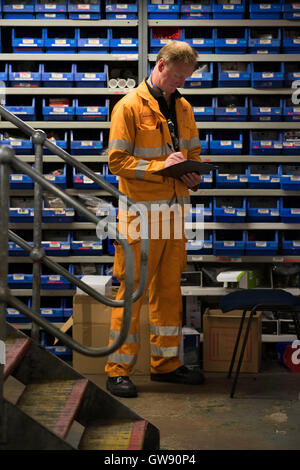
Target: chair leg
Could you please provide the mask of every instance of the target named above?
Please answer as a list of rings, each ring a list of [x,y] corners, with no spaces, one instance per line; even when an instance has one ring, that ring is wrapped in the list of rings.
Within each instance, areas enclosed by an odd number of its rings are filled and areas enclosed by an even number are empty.
[[[246,315],[247,310],[244,310],[242,316],[239,327],[239,330],[237,335],[235,344],[233,352],[230,366],[227,378],[231,378],[231,374],[233,369],[234,364],[237,351],[238,348],[241,335],[244,322]]]
[[[233,398],[235,391],[236,386],[240,370],[243,359],[244,354],[248,338],[250,330],[250,328],[253,316],[255,312],[255,307],[250,313],[245,333],[244,339],[241,350],[235,375],[231,391],[230,397]]]

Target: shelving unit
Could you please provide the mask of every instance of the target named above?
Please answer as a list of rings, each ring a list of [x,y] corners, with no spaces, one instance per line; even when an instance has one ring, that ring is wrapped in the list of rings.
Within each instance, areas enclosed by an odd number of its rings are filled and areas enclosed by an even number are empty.
[[[148,65],[156,60],[156,54],[149,53],[148,31],[151,27],[204,28],[232,28],[273,27],[284,28],[289,27],[300,28],[300,21],[278,20],[216,20],[148,19],[147,2],[138,0],[138,20],[54,20],[20,20],[0,19],[0,29],[16,27],[45,28],[65,27],[84,28],[136,28],[139,41],[138,54],[48,54],[44,53],[30,54],[0,53],[0,63],[27,61],[39,63],[53,61],[63,61],[75,63],[89,61],[110,64],[133,64],[137,71],[139,83],[148,73]],[[39,98],[46,96],[107,96],[111,103],[110,112],[114,103],[131,90],[91,87],[41,87],[32,88],[28,87],[19,88],[7,87],[5,91],[6,95],[33,95]],[[300,256],[282,256],[279,252],[278,256],[243,256],[239,257],[189,254],[187,262],[202,265],[236,266],[250,263],[259,266],[266,264],[270,266],[280,263],[300,263]],[[275,88],[265,89],[246,87],[218,87],[214,86],[209,88],[184,88],[179,90],[188,100],[190,97],[235,95],[246,96],[279,95],[285,98],[291,95],[294,90],[290,88]],[[287,130],[300,129],[300,121],[258,122],[250,121],[240,122],[202,121],[197,123],[198,130],[237,129],[246,132],[250,130]],[[300,54],[200,54],[198,60],[199,64],[209,62],[215,65],[220,62],[251,62],[255,63],[276,62],[300,62]],[[299,191],[286,191],[279,189],[224,189],[212,187],[191,193],[192,198],[197,197],[231,196],[238,197],[266,196],[271,197],[299,196]],[[203,160],[219,163],[242,163],[246,165],[253,163],[300,163],[300,155],[251,155],[247,154],[235,155],[209,155],[203,155]],[[107,144],[110,125],[110,114],[106,121],[31,121],[30,124],[39,129],[98,129],[104,131],[104,144]],[[205,222],[205,229],[214,231],[227,230],[298,230],[299,223],[229,223]],[[221,287],[193,287],[182,287],[183,295],[199,295],[205,300],[219,297],[229,291]],[[53,257],[55,261],[66,263],[99,263],[112,264],[113,256],[104,255],[95,257],[85,256]],[[42,230],[58,229],[63,230],[94,230],[95,224],[76,222],[67,224],[42,224]],[[107,163],[107,155],[73,155],[76,160],[86,163]],[[40,295],[54,296],[58,295],[69,297],[75,293],[72,289],[64,291],[46,290]],[[11,190],[10,196],[33,196],[32,190]],[[21,224],[10,223],[12,230],[30,230],[32,224]],[[102,190],[88,190],[79,192],[100,197],[109,195]],[[61,158],[51,155],[44,155],[44,163],[60,163]],[[28,262],[25,257],[11,257],[9,262],[19,264]],[[30,163],[34,162],[34,155],[18,155],[22,160]],[[30,295],[30,290],[19,289],[11,291],[16,295]],[[265,335],[262,341],[275,341],[280,339],[272,335]],[[11,124],[0,121],[0,129],[12,129]],[[75,188],[68,188],[66,193],[75,196],[79,193]],[[287,289],[296,295],[300,294],[299,288]]]

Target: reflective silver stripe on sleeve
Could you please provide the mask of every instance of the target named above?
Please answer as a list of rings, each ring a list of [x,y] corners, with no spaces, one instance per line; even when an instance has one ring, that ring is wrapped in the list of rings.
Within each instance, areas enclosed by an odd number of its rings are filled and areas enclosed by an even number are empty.
[[[195,147],[200,146],[200,140],[198,136],[195,137],[189,140],[184,139],[180,138],[179,141],[179,146],[184,149],[189,150],[190,150]]]
[[[109,146],[108,150],[111,150],[116,149],[126,151],[130,154],[132,155],[134,147],[133,143],[130,142],[125,140],[117,139],[113,139],[109,142]]]
[[[177,357],[179,353],[179,348],[178,346],[172,347],[162,347],[154,345],[151,345],[151,355],[154,355],[162,357]]]
[[[177,336],[181,334],[181,327],[179,326],[164,326],[150,325],[150,333],[155,335],[164,336]]]
[[[136,166],[135,173],[136,178],[139,180],[144,180],[145,174],[146,169],[149,163],[148,161],[143,160],[139,160]]]
[[[155,147],[134,147],[133,154],[135,157],[148,158],[152,158],[164,156],[168,155],[172,153],[167,145],[163,145],[165,146]]]
[[[114,353],[108,356],[108,360],[115,363],[120,363],[128,365],[133,365],[136,363],[137,357],[136,355],[122,354]]]
[[[136,334],[129,334],[127,337],[125,342],[128,344],[138,343],[140,338],[140,336],[137,332]],[[119,331],[115,330],[110,330],[109,339],[115,341],[118,337],[120,333]]]

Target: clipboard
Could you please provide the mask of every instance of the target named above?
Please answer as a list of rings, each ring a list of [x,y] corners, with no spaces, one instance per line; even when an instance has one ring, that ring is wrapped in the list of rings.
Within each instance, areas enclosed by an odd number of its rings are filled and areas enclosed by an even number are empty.
[[[183,174],[194,172],[200,174],[208,174],[209,172],[218,168],[218,166],[216,165],[204,162],[200,162],[192,160],[185,160],[185,161],[170,166],[159,171],[153,172],[153,174],[167,177],[171,177],[179,179]]]

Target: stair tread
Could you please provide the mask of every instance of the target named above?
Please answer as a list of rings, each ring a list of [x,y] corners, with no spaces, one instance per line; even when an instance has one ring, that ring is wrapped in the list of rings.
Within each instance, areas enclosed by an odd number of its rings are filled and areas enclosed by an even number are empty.
[[[134,421],[126,419],[111,419],[109,420],[96,420],[89,424],[87,426],[82,436],[79,446],[79,450],[138,450],[142,449],[145,431],[147,427],[147,421],[143,420]]]
[[[6,355],[6,362],[4,368],[4,380],[6,380],[12,373],[26,353],[30,347],[31,343],[31,338],[25,338],[9,337],[5,339]]]
[[[62,438],[65,438],[69,430],[79,408],[88,383],[88,379],[58,380],[48,380],[36,380],[27,385],[17,404],[20,409],[44,426],[51,430]]]

